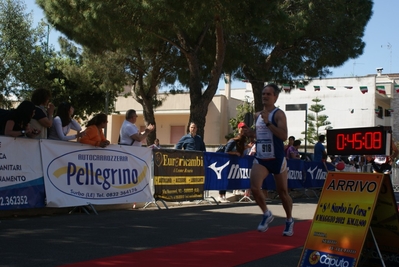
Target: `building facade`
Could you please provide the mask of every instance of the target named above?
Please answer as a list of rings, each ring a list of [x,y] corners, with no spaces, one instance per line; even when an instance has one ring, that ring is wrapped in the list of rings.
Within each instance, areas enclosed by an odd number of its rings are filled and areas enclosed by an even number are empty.
[[[276,104],[281,109],[286,112],[289,134],[299,139],[304,139],[306,113],[310,114],[309,108],[316,103],[311,100],[317,98],[321,100],[319,104],[324,106],[325,110],[319,113],[327,116],[331,127],[335,129],[344,128],[369,127],[379,125],[392,126],[394,139],[399,141],[399,123],[397,114],[399,113],[399,93],[395,87],[399,82],[399,74],[382,74],[381,70],[376,74],[359,77],[333,78],[315,79],[305,86],[303,91],[295,87],[288,91],[282,91]],[[253,101],[253,95],[251,85],[247,84],[246,88],[238,89],[231,89],[229,83],[221,89],[210,104],[206,118],[205,135],[204,140],[207,145],[215,146],[226,142],[224,136],[231,132],[228,119],[236,117],[237,112],[236,107],[244,101]],[[172,146],[186,133],[190,109],[190,102],[189,93],[167,96],[162,106],[155,110],[155,118],[157,126],[157,136],[162,144]],[[144,128],[143,113],[142,107],[131,97],[120,97],[115,104],[118,114],[109,115],[109,123],[106,137],[113,143],[117,142],[120,127],[124,119],[125,113],[128,109],[135,109],[139,116],[136,125],[142,129]],[[306,104],[308,110],[291,110],[287,109],[289,105],[297,105]],[[325,134],[325,128],[318,128],[320,134]]]

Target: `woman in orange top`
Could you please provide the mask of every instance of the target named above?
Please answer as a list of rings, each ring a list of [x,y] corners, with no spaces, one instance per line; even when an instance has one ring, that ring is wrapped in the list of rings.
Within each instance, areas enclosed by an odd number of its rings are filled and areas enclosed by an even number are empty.
[[[107,115],[102,113],[100,113],[96,115],[87,123],[87,127],[85,131],[86,135],[81,137],[80,142],[84,144],[88,144],[94,146],[102,147],[103,148],[109,145],[110,143],[105,137],[102,129],[105,128],[108,122],[107,119]]]

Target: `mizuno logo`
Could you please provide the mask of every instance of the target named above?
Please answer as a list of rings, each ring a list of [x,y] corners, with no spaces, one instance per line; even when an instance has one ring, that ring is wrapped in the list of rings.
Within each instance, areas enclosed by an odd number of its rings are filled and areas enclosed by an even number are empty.
[[[314,179],[314,173],[317,169],[317,165],[312,171],[311,167],[308,168],[307,172],[311,174],[311,179]]]
[[[216,173],[217,176],[217,179],[222,179],[222,176],[221,176],[223,169],[229,165],[230,163],[230,161],[227,162],[223,165],[219,167],[216,167],[217,162],[215,162],[207,167],[211,169]]]

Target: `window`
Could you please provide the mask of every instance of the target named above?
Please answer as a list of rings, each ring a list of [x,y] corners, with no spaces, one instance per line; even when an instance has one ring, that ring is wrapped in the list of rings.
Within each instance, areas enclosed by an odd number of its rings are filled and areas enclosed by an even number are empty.
[[[171,135],[170,144],[175,144],[180,140],[182,136],[186,134],[186,127],[184,126],[171,126]]]

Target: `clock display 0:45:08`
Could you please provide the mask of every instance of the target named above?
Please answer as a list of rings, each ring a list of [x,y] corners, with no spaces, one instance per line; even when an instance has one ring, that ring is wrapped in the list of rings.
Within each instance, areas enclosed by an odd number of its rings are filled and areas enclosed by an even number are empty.
[[[345,150],[345,146],[349,146],[353,149],[358,150],[366,149],[367,150],[382,149],[382,132],[367,132],[363,133],[359,132],[354,133],[349,133],[345,134],[343,133],[336,135],[336,146],[337,150]]]
[[[370,127],[366,128],[338,129],[327,130],[327,153],[331,155],[358,155],[362,154],[367,155],[386,154],[386,150],[387,134],[383,127]]]

